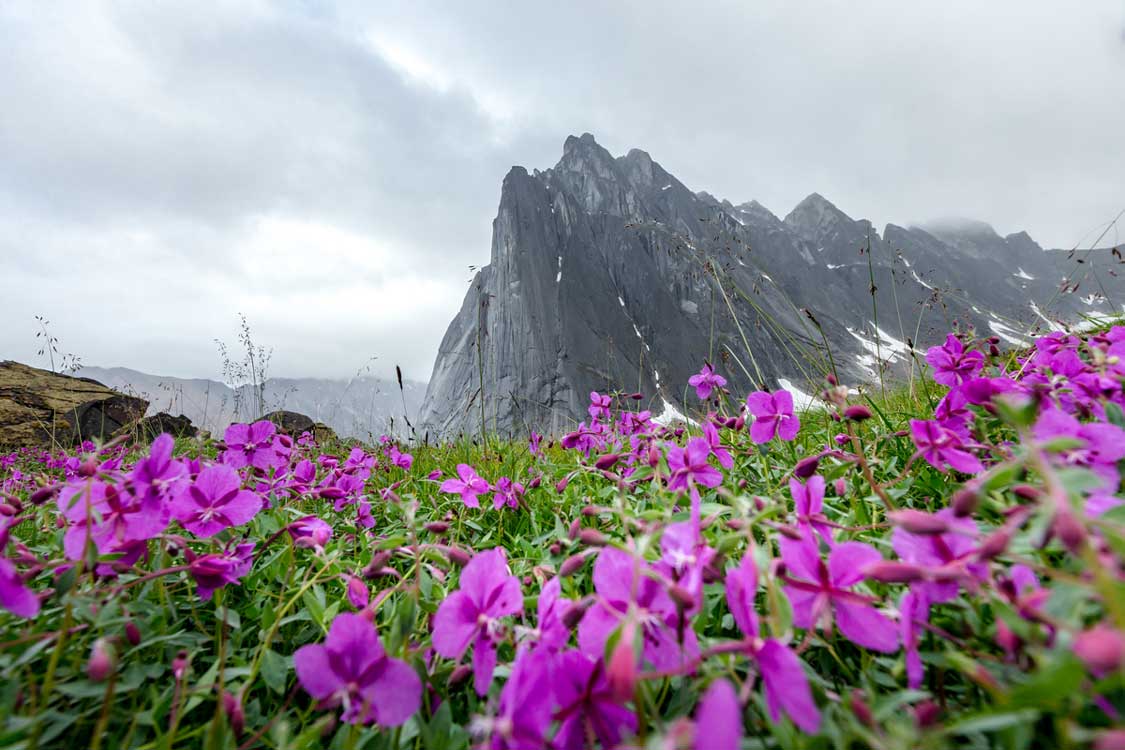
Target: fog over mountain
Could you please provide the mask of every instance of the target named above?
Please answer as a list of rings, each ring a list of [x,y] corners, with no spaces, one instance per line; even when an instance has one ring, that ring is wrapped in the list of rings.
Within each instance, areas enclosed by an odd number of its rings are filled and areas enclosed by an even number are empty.
[[[1025,231],[1001,236],[988,224],[973,220],[942,220],[923,227],[888,224],[881,230],[867,219],[853,219],[820,194],[810,194],[782,219],[756,201],[735,204],[689,188],[640,149],[615,158],[589,134],[567,137],[559,163],[544,171],[513,167],[503,181],[488,265],[480,269],[442,341],[422,410],[423,429],[446,436],[485,430],[561,432],[583,418],[589,390],[641,391],[653,412],[674,414],[687,408],[686,379],[708,360],[730,381],[733,393],[783,386],[811,392],[829,370],[853,385],[904,375],[918,363],[918,352],[958,325],[1016,346],[1028,343],[1031,333],[1122,311],[1121,254],[1109,248],[1076,253],[1043,250]]]
[[[354,437],[368,440],[386,434],[410,437],[408,422],[415,420],[425,389],[424,384],[405,380],[401,394],[397,382],[369,376],[361,376],[348,380],[305,378],[267,378],[264,389],[265,412],[281,409],[298,412],[331,426],[340,437]],[[93,379],[125,393],[141,396],[150,402],[149,413],[167,412],[173,415],[185,414],[196,425],[217,435],[233,421],[252,421],[262,415],[250,386],[235,388],[218,381],[206,379],[188,379],[153,375],[126,368],[86,366],[75,374]]]

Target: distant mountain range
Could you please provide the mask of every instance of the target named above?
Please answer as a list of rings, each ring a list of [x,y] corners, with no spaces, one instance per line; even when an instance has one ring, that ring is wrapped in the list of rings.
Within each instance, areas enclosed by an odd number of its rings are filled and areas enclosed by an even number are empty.
[[[368,439],[387,433],[409,438],[406,420],[415,421],[425,390],[425,384],[404,380],[401,395],[397,382],[368,376],[346,380],[299,378],[269,378],[265,385],[265,412],[282,409],[301,413],[330,426],[340,436]],[[82,368],[75,374],[93,379],[124,393],[137,395],[150,401],[149,413],[166,412],[176,415],[184,414],[197,426],[218,435],[232,422],[252,420],[261,415],[249,386],[234,388],[217,381],[205,379],[188,379],[153,375],[125,368],[107,368],[90,366]]]
[[[1118,250],[1045,251],[1023,231],[1002,237],[986,224],[974,221],[939,222],[923,227],[888,224],[880,233],[869,220],[851,218],[819,194],[811,194],[782,219],[754,200],[737,205],[688,188],[640,149],[615,158],[588,134],[567,137],[559,163],[544,171],[513,167],[503,181],[489,264],[479,271],[441,343],[421,412],[422,429],[446,437],[486,430],[504,433],[561,432],[584,418],[589,390],[641,391],[656,414],[687,408],[686,379],[708,360],[729,380],[734,394],[780,385],[810,392],[830,369],[851,384],[907,373],[922,350],[959,324],[1014,345],[1026,343],[1033,333],[1092,316],[1120,314],[1124,288]]]

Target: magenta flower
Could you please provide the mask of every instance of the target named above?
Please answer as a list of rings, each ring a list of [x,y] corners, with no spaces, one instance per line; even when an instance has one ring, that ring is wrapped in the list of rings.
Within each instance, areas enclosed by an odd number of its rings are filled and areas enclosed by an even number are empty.
[[[332,536],[332,528],[328,523],[316,516],[309,515],[298,519],[289,525],[287,530],[295,546],[312,548],[321,551]]]
[[[313,697],[329,706],[343,705],[342,720],[351,723],[369,723],[374,721],[383,726],[398,726],[406,722],[420,707],[422,687],[418,674],[404,661],[387,656],[374,625],[359,614],[344,613],[334,619],[324,643],[307,645],[300,648],[293,654],[294,667],[302,687]]]
[[[873,606],[874,598],[852,591],[851,587],[863,579],[866,567],[883,559],[876,549],[859,542],[843,542],[830,551],[827,566],[820,558],[815,546],[808,540],[798,541],[782,536],[779,541],[786,569],[785,590],[792,606],[795,626],[806,629],[815,627],[832,617],[842,634],[855,643],[871,650],[892,653],[899,647],[896,626]]]
[[[534,640],[534,649],[550,652],[558,651],[565,647],[570,637],[570,631],[562,619],[574,605],[572,601],[561,597],[561,579],[556,575],[541,588],[537,604],[537,628],[530,634]]]
[[[683,643],[679,641],[680,617],[675,604],[660,583],[643,573],[648,564],[619,549],[607,546],[600,553],[592,571],[597,600],[579,623],[578,640],[581,651],[592,658],[599,659],[603,656],[606,642],[614,631],[621,626],[628,615],[636,618],[643,636],[643,655],[656,669],[667,670],[679,667],[691,660],[699,652],[694,631],[689,627],[683,628]]]
[[[695,712],[693,750],[739,750],[742,733],[742,711],[736,692],[728,680],[720,678],[711,683],[698,705]]]
[[[14,564],[8,559],[0,557],[0,606],[19,617],[30,618],[38,614],[40,607],[40,601],[32,591],[25,585]]]
[[[235,469],[251,466],[265,471],[272,467],[284,465],[285,460],[275,447],[276,425],[268,420],[263,420],[250,424],[235,423],[229,426],[223,435],[226,449],[222,455],[223,462]]]
[[[561,654],[556,661],[555,678],[553,682],[557,707],[555,716],[560,722],[553,745],[561,750],[583,750],[591,745],[587,739],[594,736],[604,748],[617,747],[625,737],[636,731],[637,723],[635,715],[615,698],[607,680],[604,662],[600,658],[592,659],[583,653],[573,650]]]
[[[144,507],[146,512],[161,515],[167,520],[167,512],[166,504],[176,493],[187,471],[182,463],[172,458],[174,440],[171,435],[165,433],[157,437],[150,447],[149,456],[137,462],[129,474],[129,481],[132,492]]]
[[[750,430],[751,438],[755,443],[762,444],[770,442],[775,436],[785,441],[792,441],[797,435],[800,428],[800,419],[794,415],[792,395],[787,390],[779,390],[772,393],[761,391],[751,393],[747,398],[747,408],[754,417]]]
[[[808,536],[815,530],[824,540],[829,547],[833,546],[832,529],[823,512],[823,501],[825,493],[825,480],[823,476],[814,474],[803,483],[796,478],[791,478],[789,484],[791,495],[794,501],[798,528]]]
[[[68,559],[77,560],[82,558],[88,541],[92,541],[98,553],[103,555],[121,551],[132,543],[146,541],[160,534],[167,526],[169,518],[166,509],[143,503],[120,487],[100,480],[93,479],[67,485],[59,494],[57,502],[60,511],[70,524],[64,538],[64,551]]]
[[[712,422],[708,421],[703,424],[703,436],[710,448],[712,455],[714,455],[722,467],[729,470],[733,467],[733,458],[727,448],[723,446],[717,427]]]
[[[492,728],[489,746],[492,750],[537,750],[551,746],[545,735],[551,724],[554,701],[552,658],[545,653],[530,652],[520,654],[512,665],[511,674],[500,694],[498,715],[491,724]]]
[[[949,468],[965,473],[974,474],[984,471],[980,460],[966,449],[959,435],[935,421],[927,421],[912,419],[910,423],[912,437],[920,455],[933,466],[944,473]]]
[[[597,391],[591,391],[590,396],[590,405],[587,410],[593,420],[605,419],[609,419],[611,415],[610,409],[612,401],[611,396],[599,394]]]
[[[655,566],[666,578],[675,583],[686,593],[690,595],[694,603],[684,611],[689,614],[698,610],[702,604],[703,570],[714,561],[717,555],[716,551],[702,542],[700,536],[690,523],[668,523],[660,539],[662,556]]]
[[[197,536],[203,538],[212,536],[227,528],[248,523],[262,508],[262,499],[253,492],[241,489],[239,474],[228,465],[217,464],[202,470],[193,483],[181,489],[171,505],[172,513],[182,526]]]
[[[936,382],[951,387],[958,386],[975,376],[983,368],[984,355],[977,350],[965,351],[963,344],[954,334],[949,333],[943,345],[929,348],[925,356],[926,362],[934,368],[933,378]]]
[[[710,398],[714,390],[723,388],[727,383],[726,379],[714,372],[713,368],[709,363],[705,363],[698,374],[691,376],[688,381],[689,385],[695,388],[697,396],[700,400],[706,401]]]
[[[250,571],[252,564],[252,555],[255,543],[250,542],[237,545],[233,551],[227,550],[220,553],[212,553],[196,558],[189,552],[189,572],[197,584],[197,592],[202,600],[209,601],[212,597],[215,590],[237,582]]]
[[[499,618],[523,612],[523,603],[519,580],[510,573],[503,548],[496,548],[476,554],[461,573],[460,588],[443,601],[434,617],[432,643],[436,652],[447,658],[460,659],[469,646],[473,645],[473,668],[475,689],[479,695],[487,695],[496,663],[496,651],[500,625]]]
[[[391,446],[388,452],[388,455],[394,465],[404,470],[409,471],[413,463],[413,456],[408,453],[401,452],[397,446]]]
[[[479,495],[487,492],[491,489],[489,483],[478,475],[472,467],[466,464],[458,464],[457,469],[459,479],[446,479],[440,487],[441,492],[460,495],[465,506],[479,508]]]
[[[952,508],[945,508],[932,515],[935,519],[948,525],[949,532],[936,534],[920,534],[910,532],[898,525],[892,532],[892,547],[899,558],[906,562],[932,571],[943,570],[950,578],[962,569],[982,579],[987,575],[987,566],[973,561],[977,548],[975,541],[978,532],[976,523],[970,518],[957,518]],[[925,595],[926,600],[931,603],[946,602],[956,597],[959,587],[956,580],[942,582],[917,582],[911,587]]]
[[[363,580],[356,576],[344,573],[343,578],[345,582],[346,590],[346,595],[349,602],[355,609],[360,610],[364,609],[369,603],[370,595],[369,589]]]
[[[726,577],[726,597],[734,620],[746,638],[744,652],[757,662],[762,677],[768,713],[775,723],[780,719],[780,712],[784,711],[799,728],[812,734],[818,730],[820,718],[818,710],[813,700],[802,662],[794,652],[777,639],[761,639],[754,603],[757,587],[757,571],[752,554],[749,550],[743,557],[738,567],[729,571]]]
[[[514,481],[507,477],[501,477],[496,483],[494,488],[493,503],[494,509],[499,509],[505,506],[512,508],[518,508],[520,501],[525,493],[525,489],[523,484]]]
[[[682,491],[694,485],[701,485],[705,487],[718,487],[722,482],[722,473],[708,463],[712,449],[705,438],[696,437],[689,440],[685,448],[674,446],[668,447],[667,460],[673,476],[669,480],[668,488],[673,491]]]
[[[1057,456],[1065,465],[1087,467],[1104,479],[1106,491],[1113,492],[1121,482],[1116,463],[1125,457],[1125,430],[1111,423],[1081,423],[1073,416],[1052,407],[1044,411],[1037,420],[1033,428],[1033,434],[1037,440],[1046,442],[1056,438],[1074,438],[1083,445],[1062,451]]]
[[[529,453],[534,456],[540,456],[542,452],[541,449],[541,444],[542,436],[536,432],[532,431],[529,438]]]

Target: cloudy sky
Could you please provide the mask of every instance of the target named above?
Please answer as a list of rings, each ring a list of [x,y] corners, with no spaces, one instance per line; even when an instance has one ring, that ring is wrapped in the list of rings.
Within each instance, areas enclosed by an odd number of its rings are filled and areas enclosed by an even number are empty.
[[[215,338],[234,342],[240,312],[247,314],[258,341],[274,349],[274,374],[348,377],[374,356],[379,373],[401,364],[408,376],[426,380],[444,328],[459,307],[474,265],[486,263],[501,179],[511,165],[552,166],[568,133],[592,132],[615,154],[640,146],[688,185],[737,202],[756,198],[782,216],[807,193],[819,191],[853,216],[906,224],[949,215],[989,220],[1002,234],[1027,228],[1046,247],[1088,244],[1125,206],[1125,7],[1123,0],[903,3],[899,0],[846,2],[472,2],[70,2],[8,0],[0,8],[0,357],[36,362],[35,314],[46,315],[63,348],[91,364],[128,366],[159,374],[212,377],[220,374]]]

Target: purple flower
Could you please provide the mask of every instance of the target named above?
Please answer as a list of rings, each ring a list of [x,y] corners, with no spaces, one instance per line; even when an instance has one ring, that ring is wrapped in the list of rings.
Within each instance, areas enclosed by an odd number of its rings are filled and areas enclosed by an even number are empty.
[[[555,716],[560,722],[553,745],[561,750],[583,750],[591,745],[587,739],[592,736],[605,748],[617,747],[623,738],[637,730],[636,715],[615,699],[607,678],[604,663],[600,658],[592,659],[583,653],[571,650],[562,654],[557,659],[553,682],[557,707]]]
[[[546,583],[541,589],[537,604],[537,628],[533,631],[534,649],[552,652],[558,651],[565,647],[570,636],[570,632],[562,619],[575,603],[561,597],[561,579],[557,576]]]
[[[920,455],[933,466],[944,473],[950,467],[963,473],[974,474],[984,471],[980,461],[966,449],[959,435],[935,421],[927,421],[912,419],[910,423],[912,437]]]
[[[581,651],[593,658],[601,658],[604,653],[606,641],[628,616],[636,618],[642,635],[644,658],[660,670],[676,669],[691,660],[698,652],[694,631],[689,627],[683,628],[683,643],[679,641],[680,618],[676,605],[659,582],[643,573],[648,564],[619,549],[607,547],[600,552],[593,571],[593,580],[598,600],[586,613],[579,625],[578,640]]]
[[[703,437],[707,442],[712,453],[719,462],[722,467],[729,470],[733,467],[733,457],[723,445],[717,428],[712,422],[708,421],[703,424]]]
[[[854,592],[849,588],[864,578],[864,568],[883,559],[877,551],[868,545],[855,541],[840,543],[831,550],[827,565],[820,558],[815,546],[808,540],[798,541],[782,536],[779,541],[787,572],[785,590],[792,606],[795,626],[807,629],[818,625],[822,619],[833,615],[838,629],[851,641],[871,650],[892,653],[898,648],[897,632],[893,623],[872,606],[873,598]]]
[[[343,577],[346,587],[346,595],[349,602],[353,607],[359,610],[363,609],[368,605],[370,597],[369,589],[362,579],[356,576],[344,573]]]
[[[223,462],[234,469],[251,466],[265,471],[272,467],[284,465],[285,460],[275,447],[274,437],[276,432],[276,426],[268,420],[263,420],[250,424],[235,423],[229,426],[223,435],[226,449],[222,455]]]
[[[40,607],[39,599],[35,595],[24,583],[15,566],[10,560],[0,557],[0,606],[19,617],[30,618],[38,614]]]
[[[129,479],[133,493],[149,513],[162,514],[167,519],[166,503],[174,495],[187,471],[182,463],[172,458],[174,440],[171,435],[165,433],[157,437],[151,445],[149,456],[137,462],[129,475]]]
[[[747,398],[747,408],[755,418],[750,429],[751,438],[755,443],[762,444],[770,442],[776,436],[785,441],[792,441],[797,435],[800,428],[800,419],[794,415],[792,395],[787,390],[779,390],[773,393],[762,391],[751,393]]]
[[[404,453],[399,450],[397,446],[391,446],[388,452],[388,455],[394,465],[404,470],[409,471],[413,463],[413,456],[408,453]]]
[[[545,737],[552,720],[554,702],[552,658],[544,653],[529,652],[521,654],[513,664],[510,676],[500,694],[498,715],[492,723],[490,750],[538,750],[550,746]]]
[[[696,709],[694,727],[693,750],[739,750],[742,733],[742,711],[734,688],[727,679],[720,678],[711,683]]]
[[[521,500],[525,492],[524,486],[519,482],[515,482],[507,477],[501,477],[495,484],[495,491],[493,497],[493,506],[495,510],[505,506],[512,508],[518,508]]]
[[[925,357],[927,363],[934,368],[933,380],[946,386],[955,387],[972,378],[983,367],[984,355],[978,351],[965,351],[963,343],[951,332],[943,345],[929,348]]]
[[[529,438],[529,451],[532,456],[541,456],[541,442],[542,436],[536,432],[532,431]]]
[[[202,600],[209,601],[215,590],[236,582],[250,572],[252,564],[252,554],[256,543],[248,542],[236,546],[233,552],[227,550],[221,553],[212,553],[189,560],[189,573],[196,581],[198,594]]]
[[[905,664],[907,676],[907,684],[910,689],[917,689],[921,686],[924,675],[924,667],[919,650],[918,623],[928,622],[930,602],[925,594],[913,589],[904,594],[900,602],[900,633],[904,649]]]
[[[342,705],[344,709],[341,719],[350,723],[367,723],[374,721],[383,726],[397,726],[406,722],[420,707],[422,686],[418,674],[404,661],[387,656],[373,624],[359,615],[345,612],[334,619],[324,643],[303,646],[293,654],[294,667],[302,687],[313,697],[332,706]]]
[[[689,385],[695,388],[698,398],[705,401],[710,398],[714,390],[723,388],[727,383],[726,379],[714,372],[713,368],[709,363],[705,363],[698,374],[691,376],[688,381]]]
[[[696,437],[689,440],[685,449],[674,445],[668,448],[667,459],[672,475],[668,483],[668,489],[674,491],[690,490],[691,503],[691,520],[696,534],[701,524],[700,513],[701,499],[696,486],[717,487],[722,483],[723,476],[720,471],[709,464],[708,460],[711,454],[711,448],[706,438]]]
[[[210,537],[231,526],[238,526],[248,522],[258,513],[262,506],[262,499],[253,492],[241,489],[238,473],[228,465],[217,464],[202,470],[193,483],[182,489],[171,504],[172,513],[182,526],[197,536],[203,538]]]
[[[757,662],[762,678],[768,712],[774,723],[779,720],[781,711],[785,712],[799,728],[809,733],[815,733],[819,726],[819,712],[813,700],[802,662],[794,652],[777,639],[761,639],[754,603],[757,587],[757,571],[752,554],[748,551],[743,557],[738,567],[729,571],[726,577],[726,591],[727,601],[736,624],[746,637],[744,652]]]
[[[484,695],[488,692],[496,662],[497,636],[499,632],[499,618],[523,612],[523,603],[519,580],[510,573],[503,548],[497,548],[476,554],[461,573],[460,588],[443,601],[434,617],[432,643],[436,652],[447,658],[460,658],[469,646],[473,646],[474,685],[478,694]]]
[[[819,533],[829,547],[833,546],[832,530],[823,512],[823,502],[826,486],[824,477],[818,474],[814,474],[803,483],[794,477],[789,480],[790,491],[795,505],[795,512],[799,529],[807,535],[814,531]]]
[[[296,547],[310,547],[322,551],[332,535],[332,529],[330,525],[318,517],[310,515],[298,519],[289,525],[288,531]]]
[[[610,405],[612,401],[610,396],[600,394],[596,391],[591,391],[590,396],[590,405],[587,410],[593,420],[608,419],[611,415]]]
[[[64,551],[69,560],[82,559],[88,541],[92,541],[98,553],[104,555],[120,551],[132,543],[146,541],[161,533],[168,525],[167,510],[144,504],[119,486],[97,479],[70,484],[60,492],[57,503],[61,513],[70,523],[64,538]]]
[[[1043,411],[1034,425],[1033,432],[1035,439],[1044,442],[1057,438],[1072,438],[1081,442],[1080,446],[1061,451],[1057,456],[1064,464],[1089,468],[1103,478],[1106,491],[1113,492],[1121,482],[1116,464],[1125,456],[1125,431],[1115,425],[1107,423],[1081,423],[1073,416],[1054,408]]]
[[[944,508],[933,516],[949,526],[948,533],[930,534],[919,534],[910,532],[900,526],[896,526],[892,533],[892,547],[899,558],[908,563],[933,570],[944,568],[947,572],[962,567],[981,578],[987,576],[987,566],[971,561],[977,549],[975,541],[978,532],[976,524],[971,518],[957,518],[952,508]],[[912,585],[915,589],[924,593],[927,601],[933,603],[946,602],[956,597],[959,587],[957,581],[939,582],[922,582]]]
[[[479,495],[487,492],[491,489],[489,483],[478,475],[472,467],[466,464],[458,464],[457,469],[459,479],[446,479],[439,488],[441,492],[460,495],[465,506],[479,508]]]
[[[668,524],[660,538],[662,557],[655,567],[692,597],[694,603],[684,611],[689,614],[698,610],[702,604],[703,571],[716,557],[716,551],[702,542],[700,536],[690,523],[681,522]]]

